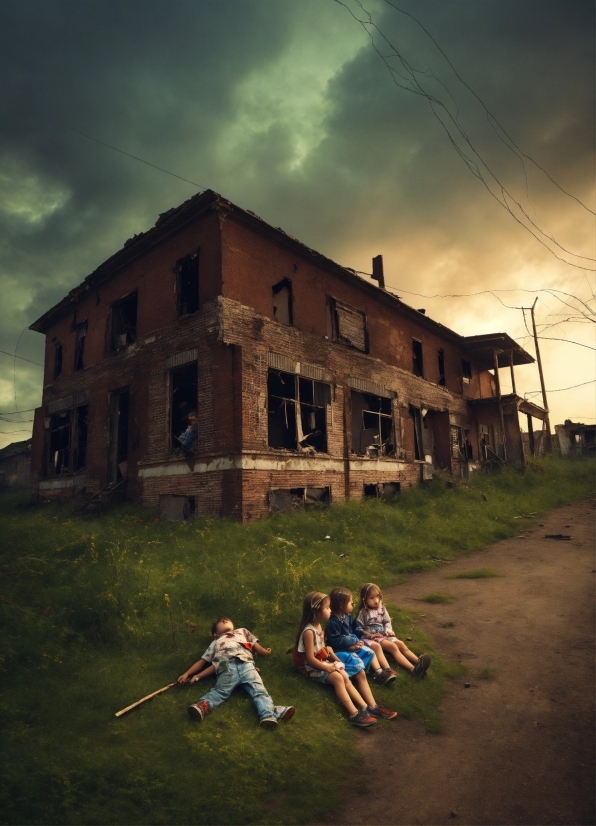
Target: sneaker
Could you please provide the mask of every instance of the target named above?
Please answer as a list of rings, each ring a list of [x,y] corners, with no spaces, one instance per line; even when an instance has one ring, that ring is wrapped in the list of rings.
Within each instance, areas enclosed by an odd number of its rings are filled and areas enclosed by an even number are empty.
[[[380,718],[390,720],[394,719],[398,716],[398,712],[388,709],[378,703],[375,707],[368,706],[368,713],[376,718]]]
[[[277,727],[278,723],[277,719],[274,717],[267,717],[260,720],[260,726],[267,729],[274,729]]]
[[[210,709],[208,703],[205,701],[199,701],[199,702],[188,707],[188,712],[190,716],[199,721],[203,721],[206,715],[209,713]]]
[[[274,711],[278,721],[286,721],[290,719],[294,716],[295,712],[295,708],[291,706],[274,706]]]
[[[411,673],[412,677],[419,679],[424,678],[426,672],[429,667],[431,662],[431,658],[429,654],[425,653],[420,656],[420,657],[413,670]]]
[[[373,681],[378,684],[382,686],[386,685],[392,682],[396,679],[396,672],[389,668],[385,668],[380,674],[373,675]]]
[[[369,708],[364,708],[366,709],[362,709],[354,715],[348,718],[350,723],[357,726],[362,727],[367,727],[376,724],[376,719],[369,714]]]

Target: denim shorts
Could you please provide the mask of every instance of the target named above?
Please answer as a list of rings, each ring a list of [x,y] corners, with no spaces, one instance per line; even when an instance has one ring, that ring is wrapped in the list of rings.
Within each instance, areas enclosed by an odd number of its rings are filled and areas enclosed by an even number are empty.
[[[327,680],[331,672],[326,671],[322,670],[313,670],[308,672],[308,677],[312,680],[319,683],[324,684]]]

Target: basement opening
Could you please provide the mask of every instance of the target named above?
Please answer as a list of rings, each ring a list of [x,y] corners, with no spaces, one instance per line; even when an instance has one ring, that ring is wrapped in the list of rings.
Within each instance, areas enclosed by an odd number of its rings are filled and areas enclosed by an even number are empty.
[[[316,488],[314,487],[299,487],[301,488],[281,489],[273,489],[269,491],[269,497],[270,513],[285,511],[301,508],[323,507],[329,504],[330,498],[330,487],[324,487]]]

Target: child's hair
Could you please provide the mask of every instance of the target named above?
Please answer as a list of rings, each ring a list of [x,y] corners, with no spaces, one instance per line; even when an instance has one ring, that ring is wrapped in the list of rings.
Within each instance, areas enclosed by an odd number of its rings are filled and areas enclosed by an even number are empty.
[[[333,615],[345,613],[344,607],[353,595],[347,588],[338,587],[333,589],[330,593],[331,610]]]
[[[216,633],[216,629],[218,624],[223,621],[228,621],[233,623],[233,622],[230,617],[224,616],[219,616],[214,622],[212,625],[211,629],[211,633],[212,637],[214,637]]]
[[[304,599],[303,604],[303,609],[298,632],[296,637],[295,650],[297,648],[301,634],[305,627],[315,621],[316,615],[321,609],[325,601],[329,599],[327,595],[321,592],[314,591],[307,594]]]
[[[380,588],[376,584],[372,583],[365,583],[360,589],[359,595],[360,599],[359,611],[366,607],[366,600],[375,596],[378,594],[382,602],[383,596]]]

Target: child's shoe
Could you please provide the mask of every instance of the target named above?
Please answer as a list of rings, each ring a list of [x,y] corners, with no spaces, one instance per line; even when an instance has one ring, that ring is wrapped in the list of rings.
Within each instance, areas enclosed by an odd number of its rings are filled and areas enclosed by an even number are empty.
[[[188,707],[188,712],[190,716],[199,721],[203,721],[206,715],[209,713],[210,709],[208,703],[205,701],[199,701],[199,702]]]
[[[386,685],[392,682],[396,679],[396,672],[389,668],[385,668],[379,673],[374,675],[373,678],[374,682],[382,686]]]
[[[429,667],[431,662],[431,658],[429,654],[425,653],[420,656],[420,657],[411,674],[415,678],[420,679],[424,678],[426,672]]]
[[[286,721],[290,719],[294,716],[295,712],[295,708],[290,706],[289,707],[283,706],[274,706],[274,712],[278,720]]]
[[[275,729],[278,724],[278,720],[274,717],[267,717],[260,720],[260,726],[266,729]]]
[[[398,716],[398,712],[389,709],[379,704],[375,706],[368,706],[368,713],[376,718],[378,718],[390,720],[394,719]]]
[[[376,719],[370,715],[368,708],[365,708],[353,715],[348,718],[350,723],[357,726],[362,727],[367,727],[376,724]]]

